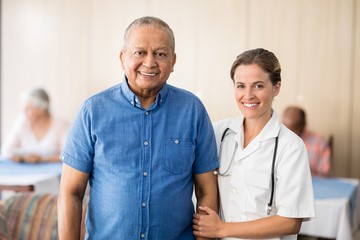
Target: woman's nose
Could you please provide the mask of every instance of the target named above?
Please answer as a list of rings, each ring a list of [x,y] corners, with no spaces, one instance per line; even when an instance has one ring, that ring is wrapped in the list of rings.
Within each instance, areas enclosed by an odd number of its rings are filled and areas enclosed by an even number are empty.
[[[247,99],[249,99],[253,98],[253,93],[252,88],[249,88],[245,89],[244,97]]]

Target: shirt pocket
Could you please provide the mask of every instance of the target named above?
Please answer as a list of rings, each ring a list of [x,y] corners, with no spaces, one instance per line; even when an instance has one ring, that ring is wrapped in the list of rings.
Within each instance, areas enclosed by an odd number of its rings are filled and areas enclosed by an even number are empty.
[[[195,149],[194,144],[190,141],[179,138],[168,138],[165,143],[165,158],[163,162],[163,167],[170,172],[174,174],[180,174],[186,172],[191,172],[193,163],[195,156]]]
[[[267,205],[270,199],[271,190],[270,185],[270,173],[262,171],[254,170],[249,170],[245,172],[245,179],[248,190],[248,194],[246,204],[246,211],[249,213],[265,213]]]

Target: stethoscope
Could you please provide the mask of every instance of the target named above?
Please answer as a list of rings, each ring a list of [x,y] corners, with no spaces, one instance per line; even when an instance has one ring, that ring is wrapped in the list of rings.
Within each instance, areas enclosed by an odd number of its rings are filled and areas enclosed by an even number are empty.
[[[278,134],[275,139],[275,143],[273,156],[271,170],[271,192],[270,199],[267,205],[267,215],[270,215],[270,213],[272,209],[274,192],[274,186],[275,178],[274,174],[275,162],[278,144]],[[220,172],[220,170],[219,169],[215,171],[214,172],[215,175],[224,176],[229,176],[231,175],[230,171],[234,162],[235,155],[238,147],[238,143],[236,141],[235,145],[234,150],[232,154],[230,162],[224,172]],[[223,133],[221,138],[219,150],[219,161],[221,162],[222,151],[223,147],[224,138],[228,135],[230,135],[226,133],[230,130],[230,128],[226,128]]]

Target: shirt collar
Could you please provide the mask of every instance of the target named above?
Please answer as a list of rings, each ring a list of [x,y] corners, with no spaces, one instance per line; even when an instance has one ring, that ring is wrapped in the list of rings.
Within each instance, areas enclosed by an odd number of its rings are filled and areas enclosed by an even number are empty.
[[[280,129],[281,124],[278,117],[277,113],[273,110],[273,113],[271,118],[266,124],[256,139],[260,141],[266,140],[278,136]],[[241,115],[232,121],[231,121],[228,127],[234,132],[239,134],[243,132],[243,123],[244,119],[243,115]]]
[[[265,126],[262,132],[262,140],[266,140],[272,138],[273,138],[279,135],[279,132],[281,127],[281,123],[278,117],[278,114],[273,110],[272,116],[271,118]]]
[[[126,98],[130,103],[132,106],[136,107],[141,108],[141,104],[139,99],[138,98],[131,90],[128,85],[128,80],[126,76],[127,75],[124,75],[123,80],[120,85],[123,93]],[[169,93],[169,88],[168,84],[165,84],[162,88],[157,95],[155,103],[150,107],[151,109],[156,107],[157,106],[162,104],[165,100]]]

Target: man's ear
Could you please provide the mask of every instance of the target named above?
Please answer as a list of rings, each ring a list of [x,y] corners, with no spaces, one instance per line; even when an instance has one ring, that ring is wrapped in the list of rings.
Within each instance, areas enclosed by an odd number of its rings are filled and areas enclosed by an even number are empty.
[[[172,69],[171,72],[175,71],[174,70],[174,66],[176,62],[176,56],[177,58],[176,53],[173,53],[172,65]]]
[[[125,63],[124,57],[125,51],[123,50],[121,50],[119,56],[121,64],[123,70],[125,70],[125,65],[124,67]]]

